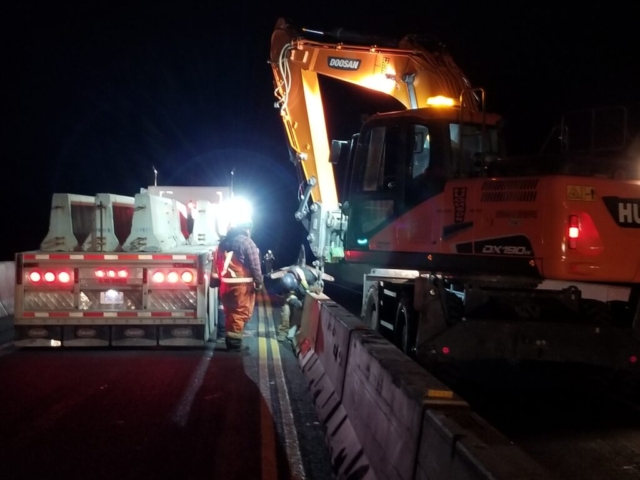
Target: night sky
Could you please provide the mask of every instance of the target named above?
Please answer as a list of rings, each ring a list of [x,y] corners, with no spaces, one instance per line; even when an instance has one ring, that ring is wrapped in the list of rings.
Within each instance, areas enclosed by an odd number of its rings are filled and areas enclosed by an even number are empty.
[[[274,103],[272,76],[268,61],[271,32],[278,17],[287,17],[300,26],[329,30],[337,27],[396,38],[408,33],[429,33],[447,45],[455,60],[475,86],[486,88],[489,109],[506,116],[509,152],[520,153],[538,150],[563,111],[596,106],[628,106],[632,134],[640,130],[640,31],[638,27],[640,7],[622,7],[606,1],[593,8],[575,2],[571,8],[536,2],[475,2],[473,7],[457,1],[329,2],[181,2],[12,2],[2,7],[3,65],[2,199],[5,211],[0,248],[0,260],[11,260],[15,252],[37,248],[47,232],[51,193],[64,192],[92,195],[103,192],[132,195],[153,182],[153,165],[159,170],[159,185],[227,185],[234,167],[236,192],[250,197],[256,205],[256,240],[261,250],[275,249],[278,265],[292,262],[306,233],[294,219],[298,181],[293,165],[289,162],[285,133]],[[368,93],[327,80],[325,86],[330,138],[348,138],[359,126],[360,114],[380,111],[389,105]]]

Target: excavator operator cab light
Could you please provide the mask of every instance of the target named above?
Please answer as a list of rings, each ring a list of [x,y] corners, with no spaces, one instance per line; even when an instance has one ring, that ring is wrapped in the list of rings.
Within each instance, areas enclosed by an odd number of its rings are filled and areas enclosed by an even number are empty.
[[[428,106],[437,107],[454,107],[455,103],[454,99],[439,95],[434,97],[429,97],[426,102]]]
[[[568,225],[568,247],[571,249],[577,249],[577,241],[579,237],[580,230],[579,229],[579,220],[577,215],[570,215]]]

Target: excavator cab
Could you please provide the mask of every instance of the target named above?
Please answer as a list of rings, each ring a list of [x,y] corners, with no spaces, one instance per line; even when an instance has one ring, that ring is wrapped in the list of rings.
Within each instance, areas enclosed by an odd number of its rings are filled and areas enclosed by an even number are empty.
[[[398,218],[417,207],[431,209],[434,216],[439,204],[435,197],[443,192],[448,181],[457,178],[468,178],[486,176],[491,171],[491,160],[501,155],[500,127],[497,116],[491,116],[491,124],[483,123],[480,115],[468,114],[465,122],[461,122],[460,110],[427,108],[373,116],[364,126],[354,142],[350,142],[352,151],[342,157],[351,161],[347,193],[349,221],[345,247],[349,250],[369,250],[372,246],[369,240]],[[436,240],[436,225],[423,226],[419,234],[410,234],[420,243],[429,244]],[[375,249],[386,249],[382,241],[375,245]],[[434,198],[428,207],[421,205]]]

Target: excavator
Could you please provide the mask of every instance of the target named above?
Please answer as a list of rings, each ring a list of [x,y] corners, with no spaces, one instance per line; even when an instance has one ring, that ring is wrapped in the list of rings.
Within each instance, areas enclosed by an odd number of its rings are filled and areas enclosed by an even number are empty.
[[[640,184],[634,163],[624,156],[608,162],[599,155],[559,153],[512,158],[504,155],[503,118],[486,110],[485,89],[474,87],[441,43],[414,33],[396,41],[343,30],[323,31],[297,27],[282,18],[277,21],[271,37],[270,61],[274,83],[275,104],[284,125],[292,160],[304,178],[299,191],[299,207],[294,217],[305,224],[317,271],[362,289],[362,319],[409,355],[426,364],[455,360],[497,359],[566,362],[634,368],[640,354]],[[397,99],[399,111],[377,113],[365,119],[359,131],[345,141],[328,139],[321,75]],[[340,165],[347,176],[344,195],[339,199],[335,170]],[[561,145],[568,144],[567,124],[560,127]]]

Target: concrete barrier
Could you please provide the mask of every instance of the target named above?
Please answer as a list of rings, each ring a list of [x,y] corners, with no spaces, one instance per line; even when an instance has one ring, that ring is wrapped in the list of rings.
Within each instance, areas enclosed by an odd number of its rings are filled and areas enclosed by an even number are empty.
[[[552,479],[552,475],[537,464],[469,408],[466,402],[380,335],[367,327],[354,316],[325,296],[307,295],[301,327],[296,339],[296,349],[299,361],[309,385],[319,417],[325,426],[333,463],[338,478],[368,478],[402,480],[424,479],[471,480],[533,480]]]
[[[428,409],[469,409],[468,404],[434,377],[430,375],[379,334],[369,329],[352,333],[349,349],[343,400],[346,411],[379,479],[400,480],[413,480],[419,450],[424,412]]]
[[[375,475],[357,437],[341,401],[341,397],[336,390],[342,391],[342,384],[336,389],[336,382],[345,376],[334,366],[330,366],[328,374],[320,357],[326,360],[336,351],[336,356],[342,358],[333,347],[334,334],[325,335],[330,329],[320,327],[321,310],[327,317],[327,313],[341,308],[324,295],[307,294],[305,300],[301,325],[295,339],[295,344],[298,360],[306,379],[313,398],[316,412],[325,429],[325,438],[329,447],[332,464],[338,479],[351,479],[376,480]]]
[[[6,317],[14,314],[15,280],[15,262],[0,262],[0,317]]]
[[[427,411],[424,420],[415,480],[455,479],[464,480],[508,479],[513,480],[541,480],[557,478],[534,463],[531,459],[478,415],[470,411],[464,412]]]

